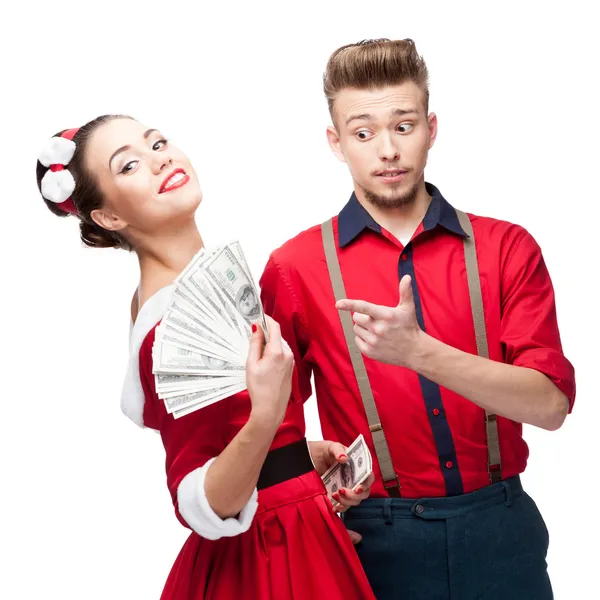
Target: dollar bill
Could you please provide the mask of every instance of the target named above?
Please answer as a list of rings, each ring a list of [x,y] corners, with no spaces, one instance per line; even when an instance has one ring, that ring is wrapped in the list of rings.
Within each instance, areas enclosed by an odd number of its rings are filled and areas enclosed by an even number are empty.
[[[230,383],[241,382],[245,379],[245,375],[241,371],[234,375],[212,376],[201,375],[197,376],[192,376],[184,375],[184,380],[179,382],[167,383],[160,383],[158,379],[161,375],[159,374],[155,376],[156,390],[159,392],[171,393],[169,392],[179,391],[187,393],[191,390],[197,389],[198,390],[207,389],[212,386],[215,387],[222,387]]]
[[[194,314],[193,308],[188,305],[182,300],[174,298],[166,313],[166,322],[173,328],[202,343],[210,348],[221,349],[225,356],[229,356],[234,359],[239,353],[234,344],[223,335],[218,333],[214,333],[204,320]]]
[[[226,358],[225,352],[215,346],[188,337],[177,330],[172,328],[169,324],[162,324],[165,326],[157,329],[155,343],[158,344],[165,343],[176,346],[186,350],[215,358]],[[235,363],[242,364],[242,361],[236,361],[228,354],[229,358]]]
[[[218,289],[212,285],[204,270],[205,263],[220,250],[217,250],[207,255],[203,255],[197,262],[194,268],[188,270],[186,275],[182,279],[182,284],[197,300],[209,317],[216,321],[220,321],[235,331],[243,331],[240,325],[241,316],[236,317],[233,306],[228,306],[228,303],[224,303],[218,293]]]
[[[245,369],[251,334],[251,324],[258,323],[268,337],[266,321],[259,295],[241,246],[237,240],[210,250],[203,249],[197,253],[176,279],[170,303],[156,331],[152,354],[156,393],[164,403],[168,412],[178,418],[247,389]]]
[[[245,384],[245,377],[223,376],[221,377],[212,377],[201,383],[195,382],[194,385],[186,385],[176,388],[163,388],[157,389],[157,393],[160,399],[166,399],[175,398],[179,396],[186,396],[192,392],[212,390],[213,391],[234,386]]]
[[[154,376],[157,387],[162,386],[167,386],[171,385],[175,386],[179,385],[183,385],[187,383],[192,384],[196,381],[200,383],[212,379],[212,376],[202,375],[192,375],[171,373],[167,374],[160,373]]]
[[[242,372],[246,369],[243,365],[235,364],[225,360],[194,352],[190,350],[171,344],[165,342],[154,345],[153,350],[154,373],[205,375],[219,376],[224,375],[231,375],[231,371],[238,371]]]
[[[173,398],[168,398],[164,400],[167,412],[172,413],[176,411],[180,412],[185,409],[193,405],[200,405],[205,406],[209,404],[233,395],[238,392],[243,390],[245,386],[239,383],[216,390],[202,390],[193,392]]]
[[[251,330],[249,324],[229,301],[223,292],[216,286],[214,282],[207,277],[210,289],[212,290],[215,303],[219,304],[223,308],[231,323],[233,323],[234,328],[239,332],[240,338],[243,342],[247,342],[251,334]]]
[[[245,385],[239,385],[237,386],[233,386],[229,388],[220,390],[210,397],[206,396],[199,402],[188,402],[185,406],[181,406],[172,412],[173,415],[176,419],[214,403],[225,399],[245,390]]]
[[[207,276],[211,278],[216,287],[224,293],[229,302],[249,324],[258,323],[267,331],[267,326],[259,295],[251,278],[229,247],[225,246],[204,263]]]
[[[362,434],[360,434],[348,449],[348,459],[347,463],[336,463],[322,475],[322,480],[327,490],[328,496],[335,505],[336,503],[332,496],[342,488],[353,490],[367,479],[372,472],[372,461],[370,452]]]
[[[230,327],[223,319],[220,315],[214,315],[203,300],[200,300],[193,290],[183,284],[174,288],[173,295],[173,302],[190,311],[192,311],[195,318],[201,321],[205,328],[214,335],[221,336],[226,340],[229,333]]]

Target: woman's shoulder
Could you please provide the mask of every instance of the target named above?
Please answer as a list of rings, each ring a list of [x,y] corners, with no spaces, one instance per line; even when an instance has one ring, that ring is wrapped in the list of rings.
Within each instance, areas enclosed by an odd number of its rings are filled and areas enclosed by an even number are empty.
[[[172,293],[173,285],[169,285],[160,289],[147,299],[141,306],[137,314],[133,313],[134,305],[132,301],[132,316],[136,317],[131,326],[129,345],[129,359],[121,396],[121,408],[124,414],[141,427],[148,426],[144,421],[144,409],[147,393],[142,383],[142,374],[140,368],[147,363],[151,371],[151,352],[155,329],[164,315],[169,305]]]

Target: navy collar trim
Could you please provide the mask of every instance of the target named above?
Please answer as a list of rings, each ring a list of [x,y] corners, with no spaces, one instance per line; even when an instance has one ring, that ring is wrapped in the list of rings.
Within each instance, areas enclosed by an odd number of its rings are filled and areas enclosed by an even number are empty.
[[[381,234],[381,227],[361,204],[353,192],[348,202],[338,216],[338,228],[339,246],[343,248],[349,244],[367,228]],[[429,231],[440,225],[447,230],[463,237],[469,237],[460,224],[454,208],[442,195],[440,191],[432,184],[426,183],[426,189],[432,200],[423,221],[423,227],[425,231]]]

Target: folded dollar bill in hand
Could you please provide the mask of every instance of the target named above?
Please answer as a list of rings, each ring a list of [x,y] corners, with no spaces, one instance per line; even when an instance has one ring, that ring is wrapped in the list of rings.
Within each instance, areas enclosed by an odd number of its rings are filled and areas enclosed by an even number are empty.
[[[332,496],[342,488],[353,490],[367,479],[372,472],[372,460],[370,452],[362,434],[360,434],[348,449],[348,463],[336,463],[325,472],[322,476],[322,480],[327,490],[328,496],[335,506],[336,503]]]

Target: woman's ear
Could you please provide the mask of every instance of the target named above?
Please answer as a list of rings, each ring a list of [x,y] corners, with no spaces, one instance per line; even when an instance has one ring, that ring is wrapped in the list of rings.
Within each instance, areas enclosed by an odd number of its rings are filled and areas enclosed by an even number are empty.
[[[111,231],[119,231],[127,227],[128,223],[109,210],[103,209],[95,209],[90,214],[90,216],[95,223],[102,228]]]

